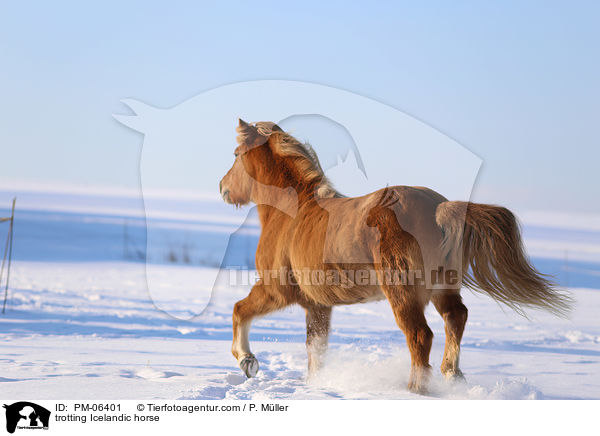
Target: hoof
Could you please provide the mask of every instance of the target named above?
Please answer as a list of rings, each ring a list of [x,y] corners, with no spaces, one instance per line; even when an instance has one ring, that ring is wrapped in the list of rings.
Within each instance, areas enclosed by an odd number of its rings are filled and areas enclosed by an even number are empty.
[[[450,382],[457,383],[465,383],[466,381],[465,377],[461,370],[457,368],[457,370],[448,371],[443,374],[446,380]]]
[[[421,395],[428,395],[429,393],[428,384],[430,376],[430,368],[413,368],[410,375],[408,385],[407,387],[410,392]]]
[[[415,381],[411,380],[408,384],[407,388],[409,392],[420,395],[428,396],[429,392],[427,385],[420,382]]]
[[[251,355],[247,355],[239,361],[239,365],[242,370],[248,378],[252,378],[252,377],[256,376],[257,372],[258,372],[259,366],[258,362],[255,356]]]

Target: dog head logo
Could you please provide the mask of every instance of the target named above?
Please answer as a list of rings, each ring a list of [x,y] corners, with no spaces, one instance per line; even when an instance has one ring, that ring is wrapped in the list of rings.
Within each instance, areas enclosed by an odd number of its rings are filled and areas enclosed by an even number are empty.
[[[17,428],[22,429],[48,429],[51,412],[45,408],[34,403],[22,401],[24,402],[17,402],[10,405],[4,405],[6,417],[6,428],[9,433],[14,433]]]

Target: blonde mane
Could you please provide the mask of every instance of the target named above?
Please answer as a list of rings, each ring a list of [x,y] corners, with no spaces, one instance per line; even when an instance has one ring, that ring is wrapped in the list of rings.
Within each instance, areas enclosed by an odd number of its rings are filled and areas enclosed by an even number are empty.
[[[250,124],[248,127],[239,126],[236,130],[238,132],[237,141],[239,145],[256,144],[261,144],[267,141],[271,135],[276,135],[272,144],[273,151],[280,156],[289,157],[297,172],[308,183],[320,180],[316,193],[318,198],[342,197],[343,195],[338,192],[326,176],[321,166],[316,153],[309,143],[303,143],[281,129],[276,123],[263,121]],[[256,141],[258,135],[264,139],[264,141]]]

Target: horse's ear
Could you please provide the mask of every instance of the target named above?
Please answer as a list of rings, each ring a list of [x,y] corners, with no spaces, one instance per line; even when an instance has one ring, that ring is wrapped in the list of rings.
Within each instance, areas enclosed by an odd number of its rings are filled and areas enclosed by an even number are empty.
[[[257,131],[256,127],[249,124],[240,118],[238,126],[236,129],[238,135],[236,139],[239,145],[246,145],[253,144],[258,136],[260,136]]]
[[[272,129],[273,132],[283,132],[283,128],[282,130],[277,124],[273,124]]]
[[[257,129],[256,127],[251,125],[240,118],[239,119],[239,123],[237,128],[236,129],[238,133],[251,136],[257,134]]]

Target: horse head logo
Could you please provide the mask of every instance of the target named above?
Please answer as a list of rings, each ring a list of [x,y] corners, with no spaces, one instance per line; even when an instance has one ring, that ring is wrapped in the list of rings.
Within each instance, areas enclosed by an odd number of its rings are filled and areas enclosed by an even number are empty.
[[[187,268],[184,273],[194,275],[195,289],[184,289],[177,284],[177,278],[165,270],[160,256],[169,246],[164,230],[166,226],[173,225],[170,199],[156,195],[156,191],[183,186],[192,191],[220,193],[232,203],[243,204],[247,198],[234,198],[234,192],[217,185],[231,165],[236,135],[234,123],[238,122],[238,135],[249,123],[236,121],[241,117],[246,120],[272,120],[271,129],[292,130],[303,116],[320,117],[334,124],[347,140],[343,141],[313,141],[321,160],[315,160],[325,175],[352,172],[354,184],[352,194],[364,194],[382,186],[398,183],[431,187],[451,198],[468,200],[481,163],[480,159],[451,139],[423,123],[393,108],[370,99],[342,90],[309,83],[289,81],[255,81],[228,85],[205,92],[170,109],[160,109],[133,99],[122,100],[135,114],[114,116],[118,121],[144,135],[140,164],[140,177],[147,225],[146,248],[146,275],[149,292],[157,307],[178,317],[188,318],[202,313],[210,303],[214,289],[226,285],[230,275],[225,271],[232,263],[232,235],[257,237],[260,232],[258,219],[253,214],[226,208],[219,197],[187,203],[183,219],[192,227],[202,227],[207,236],[196,242],[190,240],[182,241],[190,246],[195,244],[211,254],[211,268]],[[278,189],[263,184],[260,189],[270,189],[272,205],[292,216],[297,212],[297,193],[289,189]],[[176,295],[185,296],[190,303],[187,313],[176,313],[171,310],[171,302]],[[325,260],[361,262],[359,258],[336,258],[349,255],[324,251]],[[248,173],[246,189],[249,183],[261,183]],[[331,229],[344,216],[331,217]],[[249,194],[242,189],[235,194]],[[192,264],[200,265],[193,258]]]
[[[9,433],[14,433],[17,427],[35,428],[42,429],[48,429],[50,416],[51,412],[45,408],[34,403],[24,401],[2,406],[6,409],[6,428]]]

